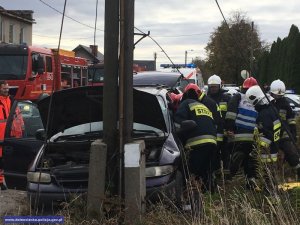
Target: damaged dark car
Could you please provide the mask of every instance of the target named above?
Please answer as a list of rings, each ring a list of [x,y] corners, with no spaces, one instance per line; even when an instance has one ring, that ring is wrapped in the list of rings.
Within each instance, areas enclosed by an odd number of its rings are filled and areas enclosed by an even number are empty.
[[[45,128],[48,118],[49,122],[47,133],[42,130],[38,130],[36,135],[40,140],[44,136],[49,137],[40,148],[30,166],[27,172],[27,189],[28,195],[32,202],[36,202],[38,197],[39,204],[49,205],[54,202],[58,202],[67,200],[74,194],[79,194],[87,191],[88,181],[88,174],[89,154],[91,143],[95,140],[103,137],[103,114],[102,110],[103,102],[103,87],[89,86],[59,91],[54,93],[52,97],[52,107],[49,111],[50,96],[44,99],[38,103],[39,112]],[[148,200],[155,201],[164,193],[180,196],[182,188],[183,181],[181,169],[181,152],[183,148],[175,132],[175,127],[172,121],[170,109],[168,109],[167,90],[162,88],[150,87],[134,88],[133,97],[134,106],[133,109],[133,139],[141,139],[145,141],[146,147],[146,188]],[[13,181],[9,185],[13,187]]]

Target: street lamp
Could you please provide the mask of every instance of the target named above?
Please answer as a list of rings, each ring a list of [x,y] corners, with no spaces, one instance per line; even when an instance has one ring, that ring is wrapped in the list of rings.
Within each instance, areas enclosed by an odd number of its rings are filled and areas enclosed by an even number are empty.
[[[185,50],[185,68],[187,65],[187,55],[188,51],[195,51],[192,49],[188,50]]]

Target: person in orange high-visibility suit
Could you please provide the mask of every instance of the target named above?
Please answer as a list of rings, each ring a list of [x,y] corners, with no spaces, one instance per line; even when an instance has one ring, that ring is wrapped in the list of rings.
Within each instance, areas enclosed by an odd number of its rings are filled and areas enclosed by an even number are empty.
[[[11,101],[9,97],[9,89],[8,84],[6,81],[0,80],[0,141],[3,141],[4,139],[6,125],[7,119],[9,115],[11,105]],[[3,150],[1,144],[0,146],[0,186],[1,190],[5,190],[6,188],[6,186],[4,180],[4,176],[2,164],[2,160]]]
[[[15,114],[14,112],[14,117],[12,123],[10,135],[10,137],[21,138],[23,137],[24,133],[24,122],[23,117],[21,111],[19,107],[16,107]]]

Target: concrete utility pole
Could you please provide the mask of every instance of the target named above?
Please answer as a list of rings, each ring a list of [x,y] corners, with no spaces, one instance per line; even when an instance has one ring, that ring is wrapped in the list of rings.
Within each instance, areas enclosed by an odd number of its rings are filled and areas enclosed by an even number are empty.
[[[110,186],[111,194],[116,195],[118,194],[118,178],[119,174],[118,171],[119,169],[117,165],[119,164],[118,158],[119,154],[118,149],[119,149],[117,136],[118,137],[117,127],[118,117],[118,75],[119,71],[118,68],[119,60],[118,62],[119,32],[119,0],[105,0],[105,23],[104,46],[104,77],[105,83],[103,91],[103,139],[107,146],[107,177],[106,182],[109,182]]]
[[[90,151],[89,172],[88,188],[87,205],[87,211],[89,217],[94,217],[99,218],[99,216],[102,216],[102,211],[103,203],[105,199],[105,184],[106,162],[107,146],[100,140],[95,140],[91,145]]]

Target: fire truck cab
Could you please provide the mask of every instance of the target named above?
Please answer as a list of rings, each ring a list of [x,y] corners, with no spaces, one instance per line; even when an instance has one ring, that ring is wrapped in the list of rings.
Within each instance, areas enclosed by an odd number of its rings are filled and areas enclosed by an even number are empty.
[[[87,61],[82,58],[75,57],[74,52],[63,50],[58,51],[54,49],[50,49],[24,45],[4,44],[0,44],[0,79],[7,81],[10,87],[10,94],[14,96],[15,99],[24,100],[30,100],[34,101],[46,94],[50,95],[54,91],[69,87],[83,86],[87,84]]]

